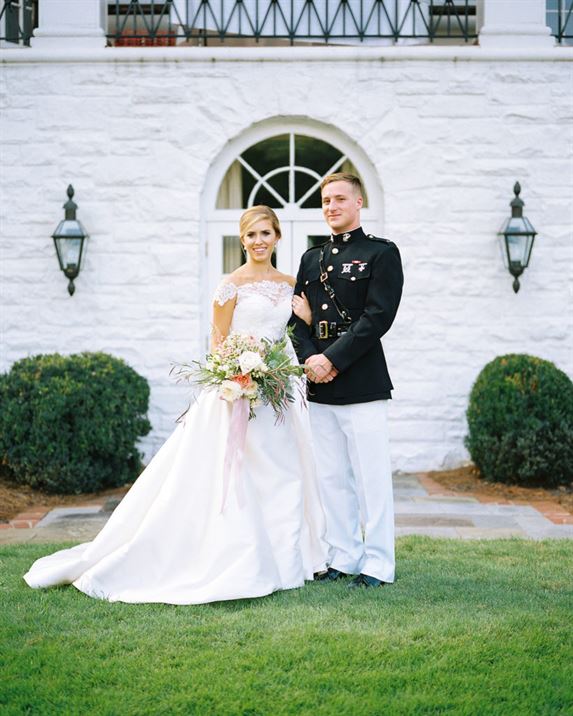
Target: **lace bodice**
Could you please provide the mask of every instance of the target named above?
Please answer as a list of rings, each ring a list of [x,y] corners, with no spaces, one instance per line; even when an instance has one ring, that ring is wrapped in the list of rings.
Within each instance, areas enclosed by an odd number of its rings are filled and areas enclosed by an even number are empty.
[[[221,305],[236,297],[236,303],[230,328],[231,332],[245,333],[260,338],[264,337],[277,341],[284,333],[288,321],[291,315],[291,301],[293,293],[293,289],[288,282],[264,280],[256,282],[250,282],[238,286],[230,282],[221,283],[215,292],[214,301]]]

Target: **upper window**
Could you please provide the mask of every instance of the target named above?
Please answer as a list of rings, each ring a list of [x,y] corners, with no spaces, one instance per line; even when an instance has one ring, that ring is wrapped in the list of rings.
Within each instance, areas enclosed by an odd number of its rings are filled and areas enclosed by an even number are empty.
[[[350,172],[358,175],[356,168],[345,154],[327,142],[303,134],[285,133],[267,139],[248,148],[230,165],[220,186],[216,205],[217,209],[243,209],[258,204],[265,204],[278,210],[288,205],[304,209],[321,208],[320,183],[326,175],[336,172]]]

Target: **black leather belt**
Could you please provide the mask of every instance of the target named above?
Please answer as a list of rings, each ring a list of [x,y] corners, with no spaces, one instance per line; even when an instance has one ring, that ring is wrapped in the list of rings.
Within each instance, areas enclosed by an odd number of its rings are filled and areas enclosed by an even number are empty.
[[[337,338],[347,332],[350,325],[349,323],[334,322],[323,320],[314,324],[314,335],[319,339],[328,339]]]

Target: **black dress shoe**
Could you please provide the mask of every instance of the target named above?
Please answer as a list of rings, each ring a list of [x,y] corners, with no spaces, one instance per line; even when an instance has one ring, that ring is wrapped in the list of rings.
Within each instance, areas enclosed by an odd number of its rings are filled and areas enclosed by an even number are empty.
[[[348,585],[349,588],[354,588],[363,587],[367,588],[372,587],[381,587],[386,583],[372,576],[361,573],[351,581]]]
[[[333,568],[329,567],[326,571],[317,573],[314,575],[314,579],[318,581],[333,581],[350,576],[347,574]]]

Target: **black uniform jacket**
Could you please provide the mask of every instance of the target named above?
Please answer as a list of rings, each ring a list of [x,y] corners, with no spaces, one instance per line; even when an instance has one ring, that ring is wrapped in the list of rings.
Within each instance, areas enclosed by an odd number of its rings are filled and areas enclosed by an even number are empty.
[[[313,354],[324,353],[340,373],[331,382],[322,384],[309,383],[308,400],[328,404],[350,404],[390,398],[392,386],[380,339],[389,329],[394,320],[402,293],[403,275],[399,251],[395,244],[388,240],[366,235],[360,227],[348,233],[334,235],[325,243],[323,264],[330,284],[343,307],[350,313],[352,323],[346,332],[338,338],[319,339],[316,328],[320,320],[340,324],[342,320],[320,280],[319,258],[322,246],[314,247],[303,253],[294,294],[305,293],[312,309],[313,321],[311,326],[293,315],[290,323],[294,328],[293,338],[296,352],[301,363]]]

